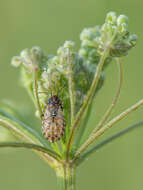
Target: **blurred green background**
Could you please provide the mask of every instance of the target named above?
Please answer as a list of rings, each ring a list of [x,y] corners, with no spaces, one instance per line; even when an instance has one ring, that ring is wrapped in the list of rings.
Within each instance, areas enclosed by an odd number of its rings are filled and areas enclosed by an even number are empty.
[[[20,86],[19,79],[19,73],[18,69],[14,69],[10,64],[11,57],[15,55],[19,55],[20,51],[26,47],[30,48],[35,45],[40,46],[46,53],[55,54],[57,48],[64,43],[65,40],[74,40],[78,48],[79,44],[79,34],[83,28],[92,26],[103,23],[107,12],[111,11],[115,11],[119,14],[126,14],[129,18],[129,31],[138,35],[139,39],[136,47],[132,49],[128,56],[122,60],[123,64],[124,80],[119,102],[112,116],[117,114],[143,97],[143,90],[142,86],[143,78],[143,66],[142,62],[143,56],[142,52],[143,36],[143,26],[142,22],[143,12],[143,1],[139,0],[122,0],[118,1],[112,0],[90,0],[86,1],[80,0],[43,0],[39,1],[31,0],[0,0],[0,90],[0,100],[7,101],[11,104],[16,105],[17,109],[21,111],[23,115],[27,115],[29,124],[33,119],[34,108],[25,90]],[[77,189],[87,190],[85,189],[112,190],[131,190],[143,188],[143,182],[142,178],[143,174],[143,128],[140,128],[109,145],[90,157],[87,161],[78,168],[77,175]],[[38,190],[40,189],[45,190],[49,189],[56,190],[57,188],[55,175],[52,169],[43,162],[37,155],[30,151],[10,149],[2,149],[0,152],[0,190]],[[113,95],[117,88],[118,77],[116,65],[112,63],[106,70],[106,80],[103,88],[95,99],[95,103],[94,110],[89,121],[91,125],[97,123],[102,116],[112,99]],[[107,137],[114,132],[126,127],[129,125],[142,119],[143,109],[141,108],[133,113],[105,134],[103,138]],[[3,135],[3,130],[0,130],[0,141],[9,138],[9,134],[5,131],[5,138]],[[37,129],[40,126],[34,125]]]

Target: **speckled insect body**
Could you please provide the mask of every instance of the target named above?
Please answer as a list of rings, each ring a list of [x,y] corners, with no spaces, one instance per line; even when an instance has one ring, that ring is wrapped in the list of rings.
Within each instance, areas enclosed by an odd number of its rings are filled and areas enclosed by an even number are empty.
[[[63,113],[62,109],[63,110],[60,99],[59,98],[57,95],[55,95],[50,98],[49,99],[47,105],[45,106],[45,110],[42,121],[42,131],[45,136],[48,140],[48,141],[53,143],[59,140],[60,140],[64,133],[66,124],[64,118]]]

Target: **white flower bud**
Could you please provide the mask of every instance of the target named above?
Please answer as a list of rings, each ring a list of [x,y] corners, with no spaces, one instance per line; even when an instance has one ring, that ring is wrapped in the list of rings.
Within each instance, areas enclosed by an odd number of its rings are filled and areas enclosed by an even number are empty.
[[[14,56],[11,61],[11,63],[14,67],[18,67],[21,63],[22,65],[22,61],[20,57],[18,56]]]
[[[120,15],[117,19],[117,24],[118,26],[122,24],[126,24],[127,26],[128,22],[128,17],[124,15]]]
[[[64,48],[67,48],[72,49],[74,47],[75,43],[72,41],[65,41],[64,46]]]
[[[33,55],[34,54],[38,59],[41,57],[42,53],[41,48],[37,46],[33,46],[35,47],[32,47],[31,51]]]
[[[91,34],[90,29],[89,28],[85,28],[81,33],[80,36],[80,40],[88,40]]]
[[[127,31],[127,25],[124,23],[123,23],[119,25],[118,30],[120,33],[123,33]]]
[[[41,53],[41,48],[38,46],[34,46],[34,48],[33,46],[31,50],[33,51],[37,54]]]
[[[23,49],[25,50],[21,51],[20,55],[24,60],[29,62],[30,57],[30,53],[29,49]]]
[[[129,40],[132,45],[135,46],[138,39],[138,37],[134,34],[133,34],[129,36]]]
[[[106,17],[106,22],[108,23],[115,24],[117,19],[116,13],[114,12],[109,12]]]
[[[62,46],[60,46],[57,51],[58,56],[62,55],[64,52],[64,47]]]

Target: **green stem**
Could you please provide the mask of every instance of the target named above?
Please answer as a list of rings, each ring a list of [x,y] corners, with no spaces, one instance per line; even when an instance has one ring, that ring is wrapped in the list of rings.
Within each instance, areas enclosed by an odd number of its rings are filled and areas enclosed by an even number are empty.
[[[73,75],[72,66],[72,59],[70,54],[70,50],[69,49],[68,56],[68,64],[69,68],[68,77],[69,91],[70,98],[71,112],[71,127],[73,124],[74,118],[75,112],[74,114],[75,109],[74,106],[75,106],[74,91]]]
[[[33,74],[33,80],[34,90],[34,94],[36,101],[37,108],[39,112],[41,120],[42,118],[42,110],[40,104],[38,92],[38,88],[37,79],[37,68],[35,68]]]
[[[58,161],[60,162],[60,157],[57,153],[53,152],[53,151],[41,146],[34,144],[27,143],[21,142],[0,142],[0,148],[12,147],[15,148],[23,148],[32,149],[40,152],[45,153],[52,157]]]
[[[89,146],[90,145],[98,138],[108,129],[111,128],[111,127],[122,119],[129,115],[130,113],[134,111],[141,106],[143,106],[143,99],[141,100],[126,110],[119,115],[114,118],[110,121],[103,127],[96,132],[97,133],[92,133],[88,140],[79,148],[75,154],[75,159],[79,158],[79,157]]]
[[[101,58],[96,71],[95,76],[93,80],[92,84],[88,93],[88,95],[83,104],[83,105],[80,110],[75,121],[71,130],[71,131],[68,142],[67,147],[67,152],[69,152],[71,148],[72,142],[76,131],[82,116],[90,102],[92,98],[98,84],[98,80],[99,81],[102,70],[102,68],[104,64],[106,58],[109,52],[109,47],[108,47],[106,48],[105,48],[104,52]]]
[[[78,166],[80,164],[88,157],[92,154],[94,153],[101,148],[110,143],[114,140],[115,140],[133,130],[138,128],[139,127],[143,126],[143,121],[141,121],[139,122],[134,124],[125,129],[122,130],[114,134],[98,144],[88,150],[84,153],[83,154],[78,160],[74,160],[77,162],[75,164]]]
[[[75,119],[75,100],[74,96],[75,98],[74,89],[73,76],[72,65],[72,61],[71,57],[70,50],[68,50],[68,66],[69,70],[68,75],[68,79],[69,93],[70,98],[71,112],[71,121],[70,125],[73,126],[73,123]],[[66,154],[66,158],[68,161],[68,157],[69,151],[65,151],[67,152]]]
[[[64,165],[58,166],[60,167],[56,169],[57,178],[58,184],[58,190],[75,190],[75,168],[69,165],[70,164],[66,164]]]
[[[98,84],[102,70],[105,60],[107,57],[109,53],[111,46],[112,43],[114,39],[115,38],[118,31],[118,28],[113,35],[111,39],[108,43],[105,44],[105,48],[103,53],[101,57],[98,65],[97,68],[93,81],[89,90],[88,95],[83,104],[72,127],[69,138],[67,145],[67,153],[68,155],[71,149],[72,145],[72,144],[75,134],[80,122],[83,115],[86,109],[90,103],[91,101]]]
[[[19,137],[19,139],[22,139],[29,142],[30,143],[42,145],[42,143],[38,140],[36,136],[35,137],[32,133],[28,133],[30,132],[26,130],[28,129],[23,129],[23,127],[17,123],[13,121],[8,118],[7,118],[0,116],[0,125],[10,130],[15,136]],[[53,167],[55,167],[56,164],[57,166],[57,160],[56,160],[51,156],[49,154],[40,152],[35,150],[36,153],[38,154]]]
[[[122,85],[122,80],[123,82],[122,75],[122,68],[121,63],[119,57],[117,60],[117,64],[119,68],[119,83],[117,91],[114,98],[113,99],[112,103],[111,104],[107,110],[104,116],[103,117],[103,118],[95,129],[94,129],[92,133],[95,133],[102,127],[109,117],[112,111],[116,105],[119,98],[120,93]]]

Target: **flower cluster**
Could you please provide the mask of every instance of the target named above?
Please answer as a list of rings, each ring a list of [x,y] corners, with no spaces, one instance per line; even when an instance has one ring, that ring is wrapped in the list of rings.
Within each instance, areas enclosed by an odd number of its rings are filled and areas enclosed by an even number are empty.
[[[38,69],[42,68],[43,64],[45,60],[45,57],[40,47],[36,46],[35,46],[30,49],[27,48],[22,51],[21,50],[20,56],[15,56],[12,58],[12,62],[11,62],[13,66],[17,67],[23,65],[23,67],[27,70],[25,71],[32,72],[33,72],[34,69]]]
[[[58,94],[66,104],[67,108],[70,104],[69,102],[68,79],[70,74],[74,75],[73,76],[73,81],[76,98],[75,105],[76,111],[77,113],[85,98],[93,80],[99,62],[101,57],[106,49],[107,48],[109,49],[109,53],[106,57],[105,61],[99,81],[98,86],[94,94],[95,95],[99,89],[103,86],[104,78],[104,68],[111,62],[114,57],[120,57],[126,55],[131,48],[135,46],[137,38],[135,34],[130,34],[128,30],[128,18],[123,15],[117,16],[115,12],[111,12],[107,14],[105,22],[102,26],[98,26],[87,28],[82,31],[80,35],[81,45],[77,53],[74,49],[74,42],[70,41],[66,41],[60,48],[58,48],[56,56],[48,56],[44,54],[42,50],[38,47],[34,47],[30,49],[26,49],[21,52],[19,56],[15,56],[12,60],[12,64],[16,67],[21,66],[22,80],[24,85],[28,90],[33,98],[33,71],[37,71],[38,74],[37,77],[38,88],[41,106],[43,107],[45,102],[51,95]],[[71,64],[71,67],[68,66]]]
[[[106,17],[105,22],[102,26],[97,26],[90,28],[84,29],[81,34],[80,36],[81,42],[81,47],[79,51],[79,54],[92,63],[98,63],[102,54],[109,44],[110,46],[110,52],[106,60],[105,67],[107,62],[111,62],[113,56],[114,57],[119,57],[127,55],[128,51],[133,47],[135,46],[137,40],[137,36],[134,34],[130,34],[128,30],[128,18],[124,15],[117,16],[115,12],[109,12]]]
[[[14,136],[19,137],[20,141],[12,142],[0,142],[0,147],[9,147],[26,148],[34,150],[42,158],[49,163],[51,167],[55,169],[60,189],[75,189],[75,169],[90,155],[108,143],[143,124],[142,121],[119,132],[98,143],[98,139],[110,128],[138,108],[143,105],[143,99],[142,99],[109,121],[110,116],[118,101],[122,85],[122,64],[119,57],[127,55],[129,51],[136,43],[137,38],[135,34],[130,34],[128,30],[128,21],[127,17],[123,15],[118,16],[113,12],[109,12],[103,25],[84,29],[80,36],[81,42],[80,48],[76,51],[74,47],[74,42],[70,41],[66,41],[57,51],[55,55],[47,55],[37,46],[30,49],[26,49],[21,52],[19,56],[12,57],[12,65],[16,67],[20,67],[22,85],[26,88],[36,107],[36,114],[41,120],[39,128],[35,129],[35,123],[32,116],[31,126],[27,125],[27,117],[21,120],[18,112],[11,108],[8,104],[4,105],[5,109],[0,109],[0,126],[4,127],[14,134]],[[103,86],[105,78],[105,69],[114,58],[118,64],[119,82],[117,90],[113,99],[107,110],[97,125],[89,121],[92,111],[95,115],[95,108],[93,108],[93,102],[95,96]],[[2,135],[3,140],[8,137]],[[42,124],[42,131],[39,130]],[[93,130],[89,133],[93,127]]]
[[[64,83],[66,84],[68,76],[69,71],[68,66],[68,62],[72,60],[69,60],[73,58],[74,51],[73,53],[74,43],[70,41],[66,41],[63,46],[62,46],[57,50],[57,54],[56,56],[52,56],[47,60],[46,67],[45,67],[43,72],[41,76],[41,87],[48,91],[54,91],[51,93],[56,94],[57,94],[60,88],[60,85],[62,88],[62,84],[64,87]]]

